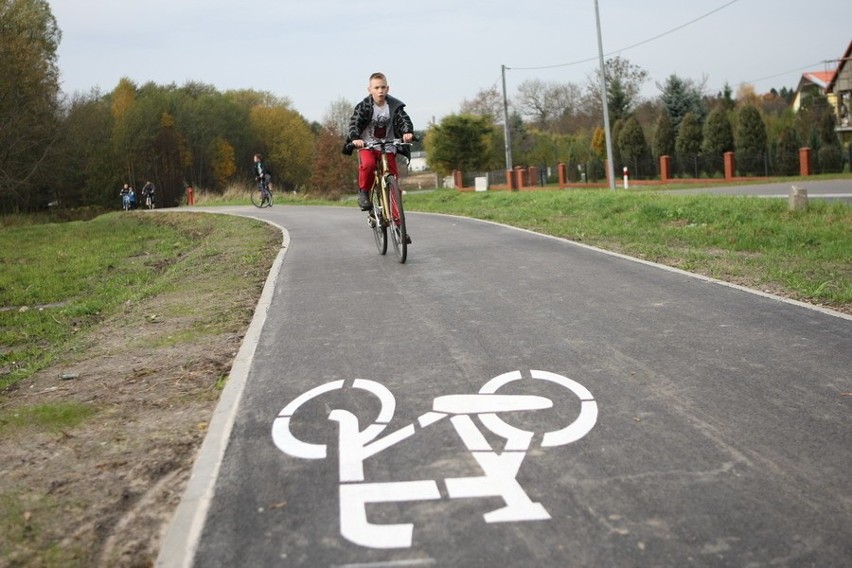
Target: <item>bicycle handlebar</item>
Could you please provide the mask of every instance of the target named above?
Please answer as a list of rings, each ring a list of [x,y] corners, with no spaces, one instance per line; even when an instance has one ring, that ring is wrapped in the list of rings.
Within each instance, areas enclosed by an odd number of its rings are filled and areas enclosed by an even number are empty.
[[[363,147],[364,149],[368,149],[381,148],[387,145],[393,145],[398,147],[403,146],[409,146],[413,144],[410,142],[405,142],[401,139],[395,138],[393,139],[379,139],[372,143],[365,143]]]
[[[391,139],[379,139],[375,142],[369,144],[365,142],[364,146],[358,148],[351,142],[347,143],[344,150],[344,153],[350,153],[357,149],[381,149],[387,145],[393,145],[398,148],[404,146],[411,146],[414,142],[405,142],[399,138],[395,138]],[[412,139],[416,141],[416,138]]]

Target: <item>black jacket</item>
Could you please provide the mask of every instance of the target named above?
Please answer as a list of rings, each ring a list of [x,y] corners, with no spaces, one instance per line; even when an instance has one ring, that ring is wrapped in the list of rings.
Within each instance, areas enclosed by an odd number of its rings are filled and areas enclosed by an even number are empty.
[[[373,115],[373,96],[369,95],[356,105],[350,120],[347,140],[342,152],[347,155],[351,155],[354,149],[351,143],[353,140],[360,139],[362,131],[369,125]],[[414,133],[413,123],[404,109],[405,103],[389,95],[386,98],[386,104],[390,104],[390,114],[394,138],[401,138],[406,133]],[[404,146],[398,151],[410,160],[410,150],[408,146]]]

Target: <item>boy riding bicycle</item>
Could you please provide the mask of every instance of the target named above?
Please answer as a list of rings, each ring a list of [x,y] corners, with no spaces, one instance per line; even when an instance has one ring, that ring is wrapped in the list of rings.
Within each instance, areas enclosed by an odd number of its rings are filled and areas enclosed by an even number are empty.
[[[262,155],[258,153],[254,155],[253,160],[254,160],[253,169],[255,180],[259,182],[266,190],[271,190],[271,175],[268,168],[263,161]]]
[[[351,155],[353,147],[359,149],[359,186],[358,203],[362,211],[370,210],[369,192],[373,182],[376,165],[381,153],[378,149],[365,149],[365,146],[387,138],[397,138],[410,143],[414,138],[414,130],[412,121],[404,109],[405,105],[402,101],[388,95],[389,88],[385,75],[381,73],[374,73],[370,76],[368,88],[369,95],[355,106],[349,125],[348,136],[344,150],[344,154]],[[398,175],[395,153],[387,156],[390,171],[394,176]],[[399,151],[409,159],[411,153],[406,146]]]

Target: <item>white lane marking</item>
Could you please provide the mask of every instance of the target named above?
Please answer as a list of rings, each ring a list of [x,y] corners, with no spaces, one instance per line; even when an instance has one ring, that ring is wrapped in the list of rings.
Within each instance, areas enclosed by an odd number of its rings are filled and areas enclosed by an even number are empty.
[[[450,499],[500,497],[506,505],[482,515],[486,523],[543,520],[552,518],[542,504],[531,500],[516,478],[536,434],[507,424],[499,415],[506,412],[531,411],[553,408],[553,401],[543,396],[497,394],[499,388],[514,382],[544,380],[560,385],[580,399],[580,414],[566,428],[544,433],[542,447],[560,446],[579,440],[593,428],[597,420],[597,404],[588,389],[566,377],[546,371],[532,370],[528,380],[518,370],[502,374],[489,380],[477,394],[453,394],[434,398],[431,410],[419,416],[416,421],[379,438],[392,420],[396,407],[395,398],[385,386],[373,380],[356,379],[351,387],[369,392],[380,400],[379,417],[362,429],[357,415],[341,408],[333,408],[327,417],[338,426],[341,535],[353,543],[372,548],[408,548],[412,546],[414,525],[410,523],[381,525],[371,523],[367,517],[367,505],[380,503],[437,500],[442,499],[437,481],[430,479],[399,482],[365,482],[364,462],[414,435],[429,426],[448,416],[457,434],[482,470],[482,475],[443,479]],[[313,444],[297,439],[291,430],[291,420],[301,406],[318,396],[344,387],[344,381],[332,381],[309,390],[288,404],[273,422],[272,434],[275,445],[289,455],[309,459],[319,459],[328,456],[325,444]],[[484,427],[505,440],[502,447],[495,450],[474,419],[474,414]]]

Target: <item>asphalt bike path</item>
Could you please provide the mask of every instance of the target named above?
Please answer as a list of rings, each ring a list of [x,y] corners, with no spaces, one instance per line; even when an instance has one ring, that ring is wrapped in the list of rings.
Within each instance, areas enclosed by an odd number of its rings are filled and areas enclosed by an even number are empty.
[[[364,214],[353,208],[275,206],[271,209],[215,208],[218,212],[263,218],[286,229],[284,244],[224,392],[188,488],[157,561],[159,566],[651,566],[844,565],[852,556],[852,420],[852,318],[565,241],[491,223],[448,216],[407,213],[412,242],[406,264],[378,255]]]

